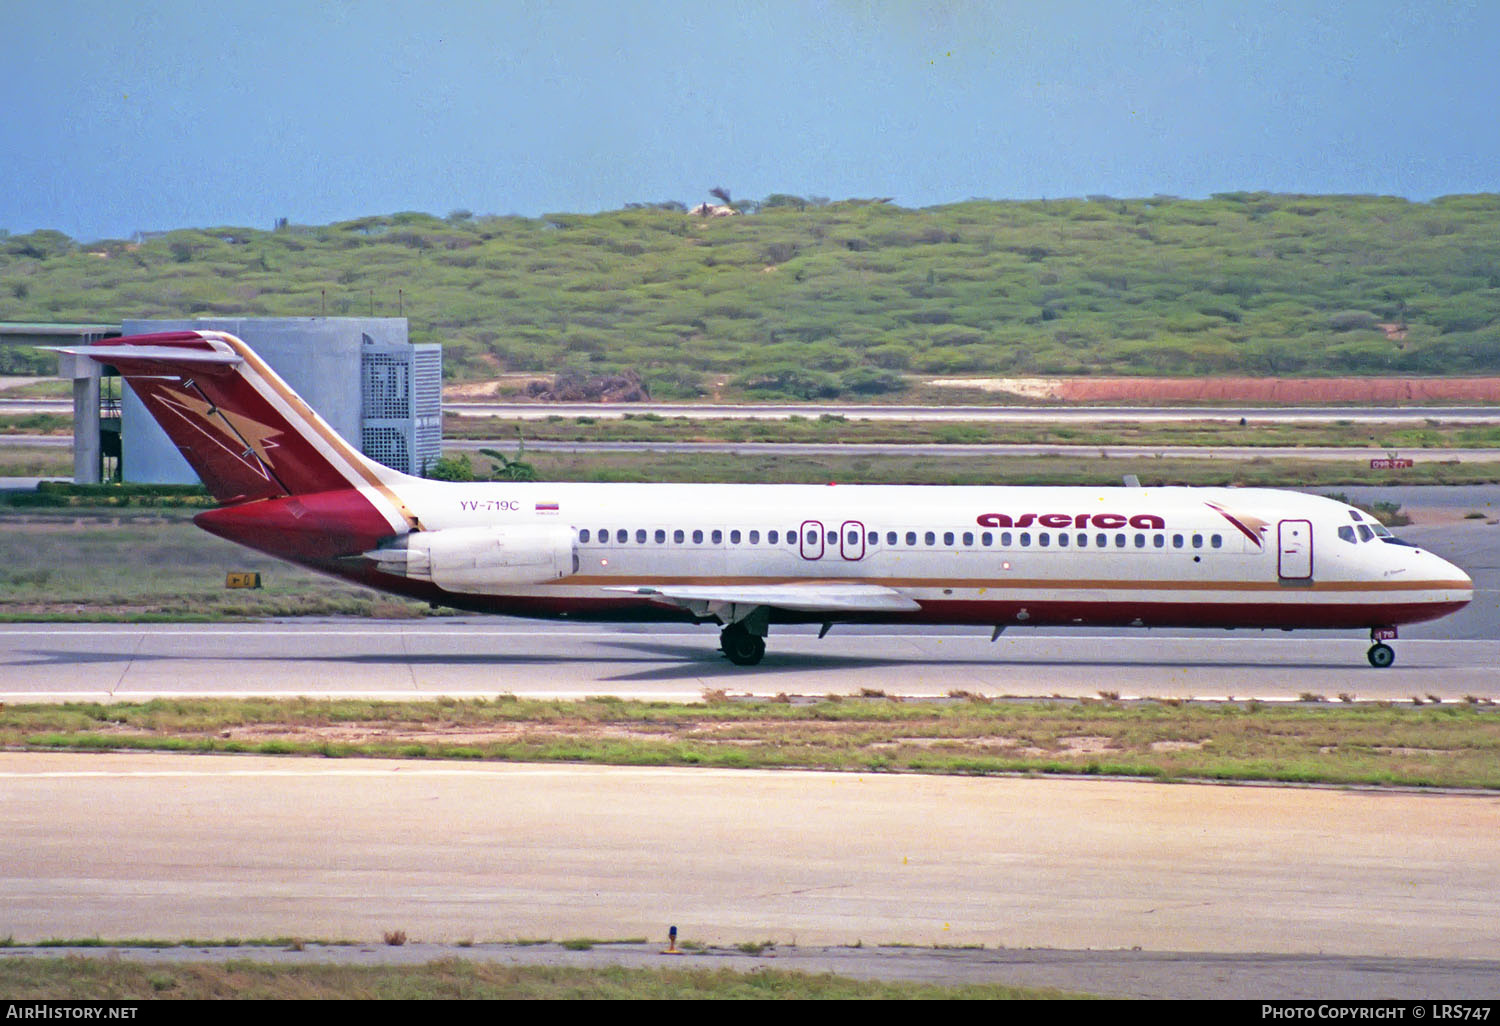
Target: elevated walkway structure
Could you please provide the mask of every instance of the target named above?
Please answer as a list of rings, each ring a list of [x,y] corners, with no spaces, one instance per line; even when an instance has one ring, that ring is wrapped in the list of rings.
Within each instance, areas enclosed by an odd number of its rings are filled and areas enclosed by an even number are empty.
[[[232,318],[127,320],[120,324],[60,324],[0,323],[0,344],[35,346],[83,345],[103,338],[179,330],[215,330],[233,333],[248,343],[342,435],[376,461],[408,474],[424,475],[442,453],[442,346],[410,343],[406,318],[309,318]],[[87,358],[60,353],[58,375],[74,382],[74,481],[91,484],[114,479],[146,483],[196,483],[197,477],[138,399],[110,369]]]
[[[60,354],[58,376],[73,382],[74,452],[74,480],[78,483],[100,483],[104,478],[107,460],[119,458],[120,428],[118,395],[113,372],[88,359]],[[117,324],[0,323],[0,345],[59,346],[87,344],[100,339],[118,336],[122,332]]]

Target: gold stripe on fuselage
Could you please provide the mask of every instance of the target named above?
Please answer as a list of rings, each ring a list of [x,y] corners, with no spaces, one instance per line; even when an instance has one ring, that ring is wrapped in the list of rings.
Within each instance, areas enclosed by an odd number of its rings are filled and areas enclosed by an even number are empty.
[[[658,587],[683,586],[744,586],[803,585],[808,586],[862,584],[901,588],[947,588],[1002,590],[1027,589],[1145,591],[1233,591],[1344,592],[1363,591],[1390,592],[1435,590],[1472,590],[1472,583],[1453,581],[1287,581],[1124,581],[1120,580],[982,579],[863,577],[815,578],[784,576],[676,576],[622,575],[572,575],[550,582],[550,586],[635,586]]]

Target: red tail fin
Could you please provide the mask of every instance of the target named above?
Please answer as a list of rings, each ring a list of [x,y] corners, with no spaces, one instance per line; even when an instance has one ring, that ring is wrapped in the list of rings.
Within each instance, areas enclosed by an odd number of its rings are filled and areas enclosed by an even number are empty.
[[[353,488],[379,492],[398,510],[402,505],[391,490],[405,476],[371,461],[347,443],[241,340],[221,332],[177,332],[112,339],[72,351],[117,368],[219,502],[227,504]]]

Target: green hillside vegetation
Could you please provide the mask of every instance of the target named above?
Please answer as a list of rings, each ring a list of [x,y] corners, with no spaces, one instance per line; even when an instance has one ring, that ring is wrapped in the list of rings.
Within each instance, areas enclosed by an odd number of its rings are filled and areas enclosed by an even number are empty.
[[[1421,204],[1391,197],[1227,193],[1206,200],[1089,198],[1022,202],[981,201],[913,210],[878,201],[821,202],[774,196],[743,216],[704,219],[666,204],[536,218],[400,213],[319,226],[183,229],[140,240],[80,244],[55,230],[0,237],[0,320],[108,320],[138,317],[398,314],[411,317],[413,340],[442,342],[449,377],[472,380],[506,372],[639,370],[657,398],[688,397],[726,389],[770,397],[814,398],[887,394],[917,375],[1156,374],[1500,374],[1500,195],[1452,196]]]

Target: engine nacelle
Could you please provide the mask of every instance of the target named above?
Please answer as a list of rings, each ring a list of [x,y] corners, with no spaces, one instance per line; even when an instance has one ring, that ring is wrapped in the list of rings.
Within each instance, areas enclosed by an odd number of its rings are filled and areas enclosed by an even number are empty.
[[[442,529],[410,533],[390,547],[366,552],[365,556],[378,562],[384,572],[430,581],[449,592],[494,593],[514,586],[543,584],[573,574],[579,568],[572,529],[567,525],[551,524]]]

